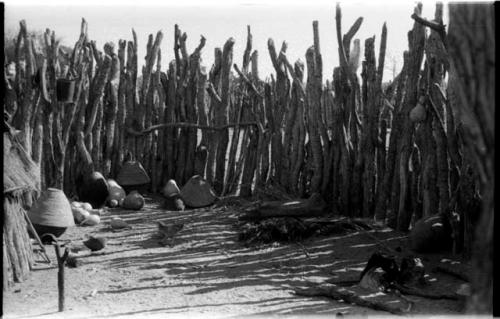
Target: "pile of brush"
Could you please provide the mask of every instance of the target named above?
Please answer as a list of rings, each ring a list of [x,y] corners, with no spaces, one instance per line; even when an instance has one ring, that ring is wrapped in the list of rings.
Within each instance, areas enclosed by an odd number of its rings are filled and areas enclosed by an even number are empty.
[[[342,235],[363,229],[368,230],[369,226],[358,221],[344,219],[338,220],[329,220],[325,218],[309,218],[305,219],[286,217],[284,218],[270,218],[257,221],[244,223],[239,225],[239,241],[244,242],[246,246],[258,244],[267,244],[277,242],[283,243],[290,242],[296,242],[301,241],[315,235],[323,236],[332,235]]]

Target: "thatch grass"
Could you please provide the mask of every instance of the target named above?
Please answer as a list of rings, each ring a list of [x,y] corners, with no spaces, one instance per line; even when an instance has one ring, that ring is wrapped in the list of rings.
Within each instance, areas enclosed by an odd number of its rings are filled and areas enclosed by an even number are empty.
[[[21,282],[27,279],[34,262],[33,251],[27,228],[26,212],[31,206],[38,195],[40,177],[38,168],[10,130],[9,132],[4,132],[4,201],[3,250],[3,278],[4,290],[10,288],[13,282]]]
[[[29,190],[37,190],[40,179],[39,169],[36,164],[32,161],[30,157],[22,147],[20,143],[16,141],[16,138],[9,132],[4,132],[4,171],[3,175],[4,183],[4,194],[24,189]]]

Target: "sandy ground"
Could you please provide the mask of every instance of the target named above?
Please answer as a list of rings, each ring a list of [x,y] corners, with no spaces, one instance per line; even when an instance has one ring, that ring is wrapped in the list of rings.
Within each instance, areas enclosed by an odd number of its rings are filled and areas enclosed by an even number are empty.
[[[11,291],[4,293],[3,304],[4,318],[112,318],[120,317],[219,318],[249,316],[265,317],[280,315],[299,318],[306,315],[334,317],[338,312],[346,315],[390,317],[388,313],[350,305],[323,297],[300,297],[293,294],[291,288],[304,286],[307,281],[322,282],[328,279],[348,277],[359,273],[377,246],[366,233],[356,232],[341,236],[313,237],[298,244],[275,244],[257,248],[245,248],[238,240],[236,209],[229,207],[210,208],[176,212],[162,210],[160,197],[147,198],[146,207],[139,211],[127,211],[120,209],[104,209],[101,224],[93,227],[75,227],[67,231],[60,239],[71,241],[67,245],[74,250],[82,250],[78,253],[81,264],[76,268],[65,268],[66,311],[58,314],[57,267],[39,262],[29,280],[14,287]],[[415,303],[410,315],[438,314],[459,315],[461,310],[461,302],[446,300],[432,300],[408,296]],[[168,222],[182,222],[186,226],[177,236],[173,247],[161,247],[156,237],[158,220]],[[428,289],[450,292],[464,282],[444,274],[429,272],[431,285]],[[406,236],[387,230],[369,232],[390,247],[405,247]],[[88,234],[108,237],[108,245],[104,250],[92,253],[81,244]],[[134,228],[118,231],[109,229],[109,220],[116,215],[124,219]],[[454,259],[449,256],[434,255],[422,257],[427,269],[443,258]],[[51,259],[55,260],[54,248],[47,246]],[[397,303],[399,298],[383,296],[380,298],[391,298]]]

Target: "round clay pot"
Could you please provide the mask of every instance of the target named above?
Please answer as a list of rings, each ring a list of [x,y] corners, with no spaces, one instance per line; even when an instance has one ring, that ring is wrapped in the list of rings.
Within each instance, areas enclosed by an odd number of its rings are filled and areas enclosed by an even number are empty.
[[[89,175],[83,177],[82,185],[79,189],[79,200],[82,202],[86,202],[90,204],[94,208],[102,208],[106,202],[109,195],[109,189],[108,184],[106,180],[100,172],[94,172]]]
[[[419,220],[411,231],[409,237],[412,250],[423,253],[428,252],[437,252],[451,249],[451,230],[447,220],[440,215],[435,215]]]
[[[119,202],[123,200],[126,196],[126,192],[125,191],[116,181],[112,179],[107,179],[109,189],[108,204],[112,207],[113,207],[117,206]],[[113,201],[113,199],[116,203],[115,206],[111,206],[111,201]]]
[[[123,208],[133,210],[139,210],[144,206],[145,202],[143,196],[136,191],[132,191],[123,201],[121,205]]]

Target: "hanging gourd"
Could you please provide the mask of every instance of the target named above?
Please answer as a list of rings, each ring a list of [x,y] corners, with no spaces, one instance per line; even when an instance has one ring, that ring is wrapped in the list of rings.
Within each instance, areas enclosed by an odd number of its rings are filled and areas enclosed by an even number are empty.
[[[108,204],[111,207],[115,207],[119,205],[121,205],[122,202],[126,196],[126,192],[125,191],[116,181],[112,179],[108,179],[107,181],[109,189]]]
[[[424,121],[426,117],[426,109],[424,105],[425,103],[425,96],[420,96],[418,101],[416,105],[410,112],[409,116],[411,121],[415,123],[419,123]]]

